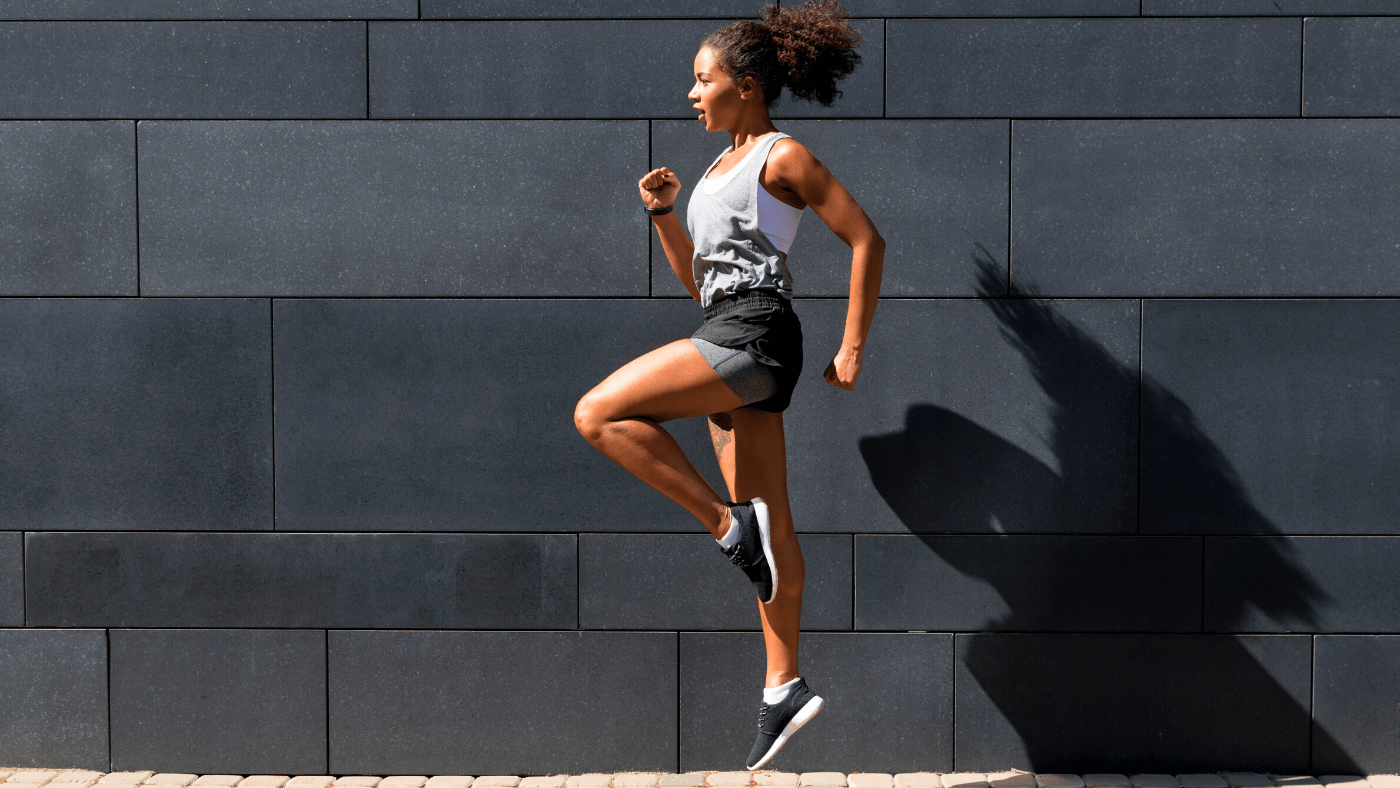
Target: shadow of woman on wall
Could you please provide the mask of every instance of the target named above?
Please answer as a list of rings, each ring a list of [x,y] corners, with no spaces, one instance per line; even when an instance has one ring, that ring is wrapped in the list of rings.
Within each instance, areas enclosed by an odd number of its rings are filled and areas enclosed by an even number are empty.
[[[1142,532],[1156,534],[1276,534],[1280,531],[1254,505],[1231,463],[1202,430],[1187,405],[1166,388],[1119,361],[1048,302],[1013,284],[1006,296],[1004,271],[981,246],[975,258],[979,291],[1006,341],[1021,354],[1050,406],[1049,446],[1059,470],[955,412],[928,402],[909,406],[903,431],[861,438],[860,448],[876,489],[901,520],[943,562],[994,587],[1010,611],[976,630],[1034,634],[958,635],[957,770],[1024,768],[1045,772],[1238,770],[1304,774],[1311,771],[1309,740],[1319,748],[1327,734],[1312,731],[1309,696],[1311,643],[1306,637],[1266,638],[1226,634],[1253,608],[1295,631],[1314,631],[1325,594],[1295,562],[1288,540],[1257,538],[1249,577],[1267,579],[1257,584],[1217,582],[1214,574],[1198,627],[1162,626],[1173,634],[1047,633],[1046,614],[1084,604],[1085,564],[1054,566],[1054,550],[1034,570],[1040,582],[1008,581],[1006,570],[985,558],[997,550],[967,550],[941,534],[1135,534],[1138,517],[1136,453],[1139,417],[1144,438],[1141,461],[1144,472]],[[1290,665],[1281,681],[1267,665]],[[1163,562],[1160,572],[1180,570]]]

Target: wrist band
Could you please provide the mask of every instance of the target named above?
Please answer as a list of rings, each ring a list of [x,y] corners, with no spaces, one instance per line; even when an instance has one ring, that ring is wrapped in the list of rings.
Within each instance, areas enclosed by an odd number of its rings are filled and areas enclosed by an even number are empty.
[[[664,215],[673,211],[673,205],[669,205],[655,209],[643,206],[645,213],[651,216]]]

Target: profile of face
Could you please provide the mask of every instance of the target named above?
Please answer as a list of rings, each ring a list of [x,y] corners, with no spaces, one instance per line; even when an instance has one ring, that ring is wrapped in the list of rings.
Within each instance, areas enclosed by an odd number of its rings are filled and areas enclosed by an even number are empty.
[[[762,97],[757,82],[751,77],[746,77],[738,83],[720,66],[717,53],[711,47],[700,47],[694,61],[695,83],[688,96],[708,132],[732,128],[737,120],[745,111],[745,107],[754,103],[762,104]]]

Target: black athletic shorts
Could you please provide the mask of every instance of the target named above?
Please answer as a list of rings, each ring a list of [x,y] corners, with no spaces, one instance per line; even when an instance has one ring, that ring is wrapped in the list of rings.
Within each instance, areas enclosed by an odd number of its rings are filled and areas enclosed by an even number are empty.
[[[692,336],[721,347],[743,350],[755,361],[763,365],[773,374],[776,392],[766,399],[746,405],[769,412],[780,413],[787,408],[802,368],[802,339],[801,326],[789,300],[773,291],[765,290],[748,290],[715,302],[704,309],[705,321]]]

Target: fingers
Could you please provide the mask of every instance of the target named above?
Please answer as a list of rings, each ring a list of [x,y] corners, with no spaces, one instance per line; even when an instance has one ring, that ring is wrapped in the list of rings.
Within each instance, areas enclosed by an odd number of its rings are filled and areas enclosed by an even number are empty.
[[[679,185],[679,178],[667,168],[663,167],[652,170],[640,179],[639,184],[643,189],[654,190],[668,184]]]

